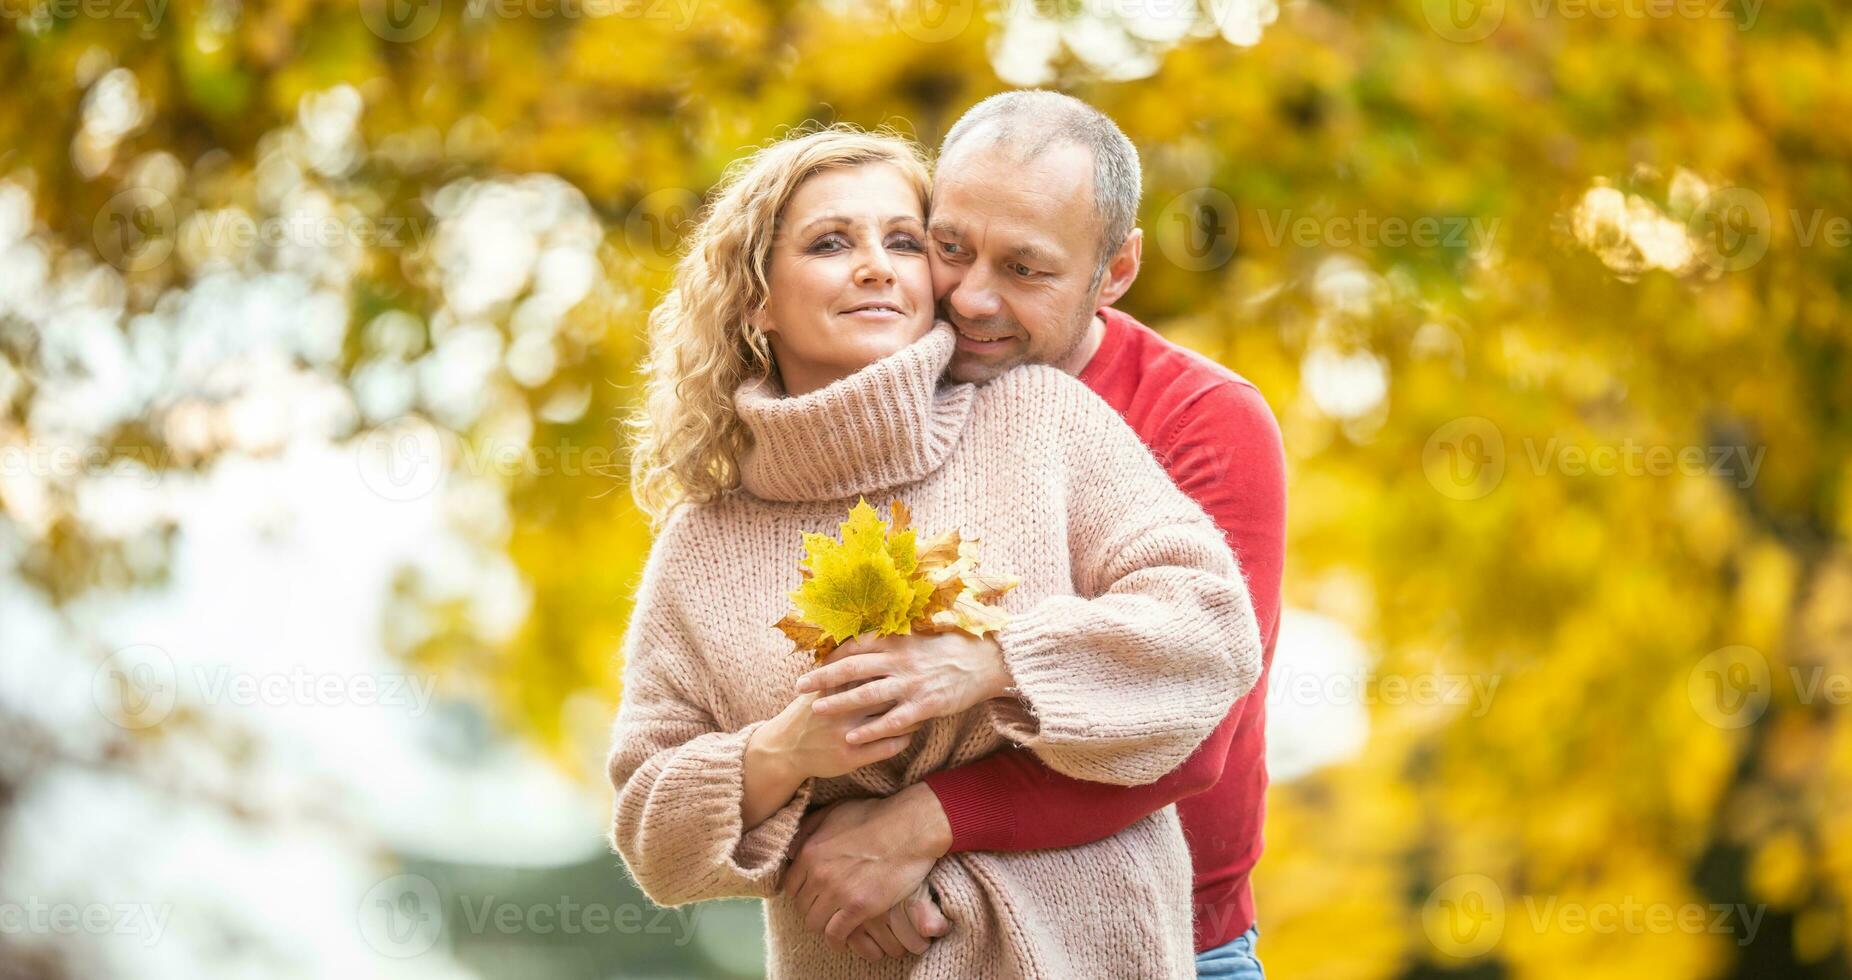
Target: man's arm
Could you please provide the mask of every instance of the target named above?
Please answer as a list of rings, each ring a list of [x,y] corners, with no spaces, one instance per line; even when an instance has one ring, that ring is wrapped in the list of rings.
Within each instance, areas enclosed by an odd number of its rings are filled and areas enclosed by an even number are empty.
[[[832,806],[821,813],[816,834],[800,844],[784,881],[787,896],[812,877],[827,891],[840,893],[832,902],[880,907],[914,891],[938,859],[950,851],[1015,851],[1073,846],[1103,839],[1169,804],[1215,784],[1221,776],[1231,738],[1248,698],[1242,698],[1196,752],[1180,767],[1151,784],[1125,787],[1073,779],[1046,768],[1028,750],[1007,749],[965,766],[939,772],[891,797]],[[1284,540],[1285,489],[1283,452],[1277,424],[1259,393],[1249,385],[1229,383],[1209,390],[1179,413],[1175,426],[1176,457],[1166,466],[1183,490],[1200,504],[1225,534],[1246,578],[1263,646],[1263,664],[1270,663],[1277,633]],[[930,910],[907,907],[922,935],[943,922]]]
[[[1106,838],[1171,803],[1214,785],[1220,779],[1231,738],[1249,698],[1266,696],[1258,689],[1238,701],[1219,727],[1183,765],[1154,783],[1127,788],[1069,778],[1049,769],[1026,750],[1012,749],[926,777],[952,831],[951,851],[999,850],[1013,851],[1069,847]],[[1250,385],[1230,383],[1212,387],[1179,412],[1175,425],[1175,458],[1166,462],[1178,485],[1208,512],[1225,534],[1247,581],[1263,641],[1265,663],[1270,661],[1277,633],[1285,531],[1285,487],[1283,450],[1277,423],[1259,392]]]

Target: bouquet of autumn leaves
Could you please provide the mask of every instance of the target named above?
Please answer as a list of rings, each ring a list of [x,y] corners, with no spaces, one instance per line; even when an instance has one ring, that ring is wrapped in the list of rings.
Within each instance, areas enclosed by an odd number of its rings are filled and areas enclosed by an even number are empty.
[[[957,530],[946,531],[920,546],[907,508],[899,499],[890,503],[891,522],[883,522],[865,499],[859,499],[840,528],[841,540],[819,533],[805,533],[800,587],[788,594],[795,608],[775,625],[803,652],[809,652],[819,664],[826,661],[839,644],[862,634],[881,636],[961,630],[978,637],[1007,625],[1008,615],[994,603],[1019,583],[1014,577],[979,572],[975,539],[964,538]]]

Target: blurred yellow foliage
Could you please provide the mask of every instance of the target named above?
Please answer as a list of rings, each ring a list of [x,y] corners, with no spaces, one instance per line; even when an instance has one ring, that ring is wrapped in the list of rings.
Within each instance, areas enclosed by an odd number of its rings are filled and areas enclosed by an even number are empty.
[[[1494,4],[1503,19],[1483,39],[1457,39],[1432,2],[1292,4],[1251,48],[1197,35],[1157,47],[1150,73],[1108,82],[1069,47],[1050,62],[1053,79],[1116,117],[1145,155],[1146,267],[1121,306],[1251,378],[1281,417],[1291,475],[1287,601],[1356,630],[1379,677],[1456,673],[1499,682],[1487,711],[1376,703],[1362,753],[1275,787],[1257,888],[1267,966],[1285,978],[1431,976],[1463,965],[1458,938],[1434,938],[1431,899],[1502,910],[1500,938],[1470,958],[1517,977],[1776,976],[1805,962],[1834,977],[1852,968],[1852,726],[1833,680],[1852,673],[1852,351],[1847,350],[1852,254],[1829,230],[1852,216],[1852,31],[1827,3],[1704,5],[1700,15],[1596,17],[1572,0]],[[447,4],[397,37],[347,3],[264,2],[227,21],[208,0],[176,0],[157,26],[70,17],[17,27],[0,45],[0,171],[36,186],[40,221],[71,242],[92,242],[100,209],[156,153],[187,168],[177,193],[196,202],[253,201],[259,140],[294,121],[305,96],[348,84],[362,96],[360,169],[316,180],[422,220],[440,188],[470,178],[546,171],[570,181],[605,225],[597,287],[569,318],[554,375],[521,393],[536,413],[532,443],[606,449],[612,467],[507,480],[514,525],[506,546],[533,597],[528,617],[510,639],[486,642],[460,625],[402,652],[443,669],[593,782],[620,667],[613,661],[650,531],[627,497],[618,419],[636,394],[642,325],[698,199],[744,149],[811,119],[894,126],[931,144],[975,99],[998,90],[1005,17],[987,8],[942,39],[880,4],[713,0],[606,18],[508,16]],[[95,176],[73,164],[72,131],[102,65],[128,68],[149,111]],[[390,308],[428,314],[433,287],[411,257],[384,251],[354,295],[354,324]],[[1752,946],[1743,920],[1659,928],[1653,915],[1740,903],[1763,910]],[[173,261],[125,274],[139,294],[185,280],[190,270]],[[1205,264],[1187,237],[1215,217],[1229,253]],[[69,549],[34,565],[53,591],[85,553]],[[1593,929],[1587,918],[1648,905],[1637,926]],[[544,405],[586,391],[584,410],[549,420]],[[1230,205],[1193,205],[1203,188],[1223,192]],[[512,303],[484,315],[511,332]]]

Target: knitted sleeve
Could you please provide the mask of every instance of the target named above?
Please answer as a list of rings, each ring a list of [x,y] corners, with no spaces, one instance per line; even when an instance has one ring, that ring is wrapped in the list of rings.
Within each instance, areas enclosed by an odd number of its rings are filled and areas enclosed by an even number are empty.
[[[745,747],[759,721],[733,732],[720,731],[699,692],[709,689],[700,673],[705,667],[664,584],[677,544],[666,531],[649,558],[624,642],[624,690],[606,768],[617,795],[610,841],[645,894],[657,904],[671,906],[721,897],[770,897],[812,792],[807,781],[791,801],[755,828],[745,829],[741,814]]]
[[[1259,678],[1262,644],[1246,586],[1225,540],[1211,519],[1172,482],[1134,433],[1105,402],[1074,380],[1051,369],[1036,372],[1028,394],[1042,410],[1058,412],[1057,425],[1037,428],[1058,433],[1065,472],[1063,481],[1075,595],[1047,597],[997,634],[1019,695],[988,702],[992,721],[1005,736],[1030,750],[1052,769],[1079,779],[1124,785],[1149,784],[1182,764]]]

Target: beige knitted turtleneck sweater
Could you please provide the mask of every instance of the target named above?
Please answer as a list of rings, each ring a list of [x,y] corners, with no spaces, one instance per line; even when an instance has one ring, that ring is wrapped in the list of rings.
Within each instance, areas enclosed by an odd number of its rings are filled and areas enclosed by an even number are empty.
[[[870,964],[810,933],[776,884],[804,810],[836,799],[887,795],[937,769],[966,763],[1013,741],[1028,747],[1056,771],[1118,785],[1153,781],[1183,762],[1258,677],[1261,644],[1243,581],[1218,529],[1169,479],[1121,418],[1078,381],[1050,367],[1020,367],[981,387],[940,382],[955,340],[943,324],[921,340],[822,390],[785,398],[771,381],[742,387],[736,403],[756,442],[742,463],[743,489],[714,504],[681,508],[664,523],[646,566],[626,640],[624,689],[608,771],[617,792],[612,842],[647,895],[663,905],[744,896],[765,897],[773,977],[1100,978],[1193,977],[1189,860],[1173,807],[1102,841],[1059,851],[949,854],[928,878],[954,928],[921,956]],[[811,666],[774,627],[797,583],[802,531],[833,532],[859,494],[878,507],[902,498],[924,536],[955,526],[979,538],[985,567],[1023,580],[1003,601],[1014,621],[997,636],[1022,696],[928,723],[900,756],[840,778],[809,780],[791,802],[756,828],[741,827],[742,764],[748,736],[793,700],[793,682]]]

